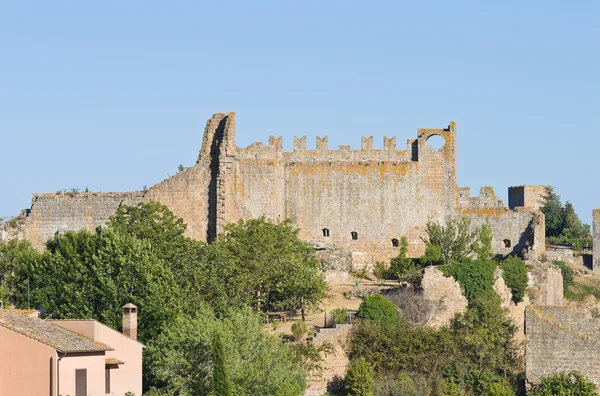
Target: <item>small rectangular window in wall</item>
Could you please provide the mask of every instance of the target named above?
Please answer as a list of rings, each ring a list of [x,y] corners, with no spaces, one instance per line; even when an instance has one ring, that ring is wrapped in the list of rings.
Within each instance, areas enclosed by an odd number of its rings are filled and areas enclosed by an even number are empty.
[[[76,390],[76,396],[87,396],[87,369],[77,369],[75,370]]]
[[[110,389],[110,368],[106,367],[108,368],[105,368],[105,392],[106,394],[110,394],[111,390]]]

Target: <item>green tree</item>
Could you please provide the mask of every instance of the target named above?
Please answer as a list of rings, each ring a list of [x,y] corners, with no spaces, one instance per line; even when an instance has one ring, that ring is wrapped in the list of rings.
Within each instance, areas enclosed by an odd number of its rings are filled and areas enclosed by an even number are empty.
[[[221,396],[231,396],[232,394],[231,384],[229,376],[229,373],[225,359],[225,355],[222,337],[219,331],[214,333],[212,348],[213,372],[213,387],[212,391],[214,395]]]
[[[432,244],[428,242],[426,244],[426,248],[424,256],[421,257],[421,263],[424,265],[435,265],[441,263],[441,250],[440,246]]]
[[[368,319],[386,328],[391,328],[395,326],[397,317],[396,310],[394,303],[380,294],[374,294],[364,298],[359,307],[358,316],[363,319]]]
[[[349,396],[373,396],[373,389],[375,372],[371,366],[365,359],[359,358],[359,359],[352,361],[349,366],[344,382]]]
[[[489,295],[494,293],[493,287],[495,280],[495,272],[496,264],[491,261],[486,262],[466,260],[438,267],[447,277],[451,276],[460,284],[464,294],[470,302],[475,299]]]
[[[563,221],[561,235],[566,238],[583,238],[590,237],[590,229],[589,225],[583,224],[576,213],[572,203],[567,201],[563,210]]]
[[[188,395],[206,395],[214,391],[212,377],[213,356],[211,346],[216,332],[221,333],[224,354],[227,358],[232,394],[241,396],[268,395],[302,395],[306,387],[306,372],[300,359],[291,347],[283,343],[276,337],[264,331],[260,316],[249,309],[229,310],[220,320],[207,305],[198,306],[196,313],[193,317],[178,316],[165,331],[149,342],[145,355],[149,363],[153,381],[150,385],[155,389],[167,394]]]
[[[564,211],[562,205],[560,196],[557,194],[552,186],[545,186],[545,194],[543,198],[543,204],[540,209],[545,216],[545,229],[547,237],[556,237],[560,236],[564,222]]]
[[[408,257],[408,245],[407,238],[403,236],[400,243],[400,248],[398,256],[390,260],[390,272],[397,278],[399,282],[407,282],[411,284],[415,287],[420,287],[421,275],[421,270],[417,266],[412,259]]]
[[[470,232],[470,220],[467,218],[456,218],[448,217],[444,225],[431,220],[427,222],[426,230],[430,244],[439,247],[441,255],[441,262],[444,264],[449,264],[454,261],[459,261],[469,256],[474,250],[477,236],[479,232]]]
[[[275,224],[263,218],[253,220],[243,221],[226,226],[224,234],[218,236],[211,246],[214,252],[218,252],[214,269],[224,287],[222,291],[241,304],[251,306],[260,311],[267,311],[277,309],[297,309],[301,311],[303,319],[305,310],[316,307],[324,296],[327,286],[321,265],[314,255],[314,249],[298,238],[298,230],[292,226],[290,220]]]
[[[172,273],[162,260],[154,255],[147,241],[139,240],[133,236],[114,233],[107,230],[98,235],[82,231],[57,235],[47,242],[46,249],[39,260],[21,265],[17,272],[17,283],[26,285],[29,280],[31,306],[39,304],[56,319],[79,318],[96,319],[113,328],[121,328],[121,307],[130,301],[139,307],[139,336],[142,341],[146,341],[159,332],[163,325],[168,322],[180,311],[182,299]],[[25,296],[21,296],[17,305],[22,308],[27,306]]]
[[[373,269],[374,274],[380,282],[380,285],[382,280],[386,279],[387,276],[389,271],[386,267],[385,263],[381,261],[377,261],[374,266],[374,271]]]
[[[511,289],[512,295],[512,300],[516,303],[521,302],[524,298],[528,282],[527,269],[524,262],[517,257],[511,256],[502,262],[500,266],[502,270],[502,276],[507,286]]]
[[[546,377],[542,377],[539,385],[535,386],[529,393],[533,396],[595,396],[599,395],[596,391],[594,383],[585,378],[584,376],[577,372],[573,372],[572,374],[558,373],[554,375]]]
[[[491,227],[486,222],[481,228],[479,232],[479,238],[474,247],[474,250],[477,255],[478,260],[483,261],[487,261],[491,260],[493,256],[492,249],[492,242],[493,236]]]
[[[28,289],[29,282],[26,275],[21,277],[21,273],[31,266],[35,267],[42,256],[31,246],[30,242],[14,239],[4,242],[0,242],[0,300],[6,308],[11,305],[16,305],[20,307],[31,307],[28,303]]]

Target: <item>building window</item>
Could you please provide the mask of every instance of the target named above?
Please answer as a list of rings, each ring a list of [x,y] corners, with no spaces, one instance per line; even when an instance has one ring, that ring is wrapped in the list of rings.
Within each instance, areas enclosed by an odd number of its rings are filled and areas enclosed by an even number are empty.
[[[508,239],[506,239],[502,242],[504,243],[504,247],[506,248],[510,248],[511,246],[511,241]]]
[[[399,246],[399,242],[398,239],[394,238],[390,241],[392,241],[392,245],[393,247],[397,247]]]
[[[356,231],[352,231],[351,234],[352,240],[357,240],[358,238],[358,233]]]
[[[110,371],[111,371],[109,367],[106,367],[105,370],[105,392],[106,394],[110,394],[111,393],[110,386]]]
[[[328,237],[330,236],[329,231],[329,229],[325,228],[322,229],[323,237]]]

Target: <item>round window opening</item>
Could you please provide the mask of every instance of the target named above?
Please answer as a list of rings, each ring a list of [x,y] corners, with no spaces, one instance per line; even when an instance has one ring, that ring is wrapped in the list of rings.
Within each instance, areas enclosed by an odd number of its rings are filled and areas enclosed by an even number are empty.
[[[436,135],[431,135],[427,140],[427,146],[428,146],[436,150],[439,150],[443,148],[446,142],[444,138],[442,136]]]

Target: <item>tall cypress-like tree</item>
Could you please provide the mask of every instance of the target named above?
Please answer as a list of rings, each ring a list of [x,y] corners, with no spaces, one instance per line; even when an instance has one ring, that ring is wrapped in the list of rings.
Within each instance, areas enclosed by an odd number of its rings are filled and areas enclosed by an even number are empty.
[[[213,368],[213,395],[218,396],[232,396],[232,388],[226,362],[223,341],[220,332],[216,331],[213,340],[212,350]]]
[[[561,233],[564,221],[564,211],[562,205],[560,196],[555,192],[553,186],[546,186],[546,189],[544,199],[544,204],[541,209],[545,216],[546,237],[558,237]]]

